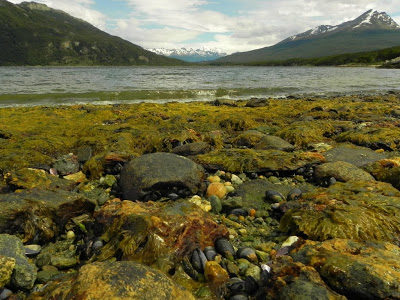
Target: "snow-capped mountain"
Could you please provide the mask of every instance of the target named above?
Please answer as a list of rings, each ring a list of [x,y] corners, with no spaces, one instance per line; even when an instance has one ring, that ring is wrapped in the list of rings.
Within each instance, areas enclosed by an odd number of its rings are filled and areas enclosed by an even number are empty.
[[[295,58],[312,58],[349,53],[377,50],[396,46],[400,45],[400,27],[387,13],[371,10],[369,10],[356,18],[338,25],[322,25],[299,34],[294,35],[272,46],[262,48],[250,51],[232,54],[221,58],[216,61],[218,63],[250,63],[267,62],[285,60]]]
[[[290,37],[281,42],[293,41],[316,37],[317,36],[323,34],[332,32],[333,33],[346,30],[353,30],[376,29],[400,29],[400,27],[387,13],[369,10],[357,18],[351,21],[346,22],[339,25],[334,26],[330,25],[322,25],[314,28],[307,31]]]
[[[184,48],[176,49],[155,48],[151,49],[146,49],[160,55],[163,55],[168,57],[180,59],[184,61],[191,62],[196,62],[213,60],[228,55],[221,50],[217,49],[200,48],[202,49]]]

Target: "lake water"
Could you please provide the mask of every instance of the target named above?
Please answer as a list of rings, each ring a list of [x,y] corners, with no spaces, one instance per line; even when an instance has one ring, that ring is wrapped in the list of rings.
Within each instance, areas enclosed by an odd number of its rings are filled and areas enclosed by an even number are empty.
[[[242,67],[233,67],[0,67],[0,105],[25,104],[39,104],[87,102],[149,101],[194,100],[209,100],[219,96],[224,98],[273,97],[282,97],[290,95],[316,95],[371,93],[378,93],[390,90],[400,90],[400,70],[392,70],[368,68],[299,67]],[[33,95],[37,95],[33,97],[20,97],[16,95]],[[57,98],[48,94],[58,94]],[[64,93],[65,97],[59,96]]]

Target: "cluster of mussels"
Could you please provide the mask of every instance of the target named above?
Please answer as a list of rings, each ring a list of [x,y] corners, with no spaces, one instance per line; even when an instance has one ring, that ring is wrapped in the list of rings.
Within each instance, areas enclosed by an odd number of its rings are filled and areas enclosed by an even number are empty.
[[[245,259],[254,264],[258,264],[258,259],[255,250],[249,247],[241,247],[236,251],[230,242],[225,238],[220,238],[215,241],[214,246],[205,247],[202,251],[199,247],[193,251],[190,257],[186,257],[183,261],[183,268],[188,275],[195,280],[199,280],[206,279],[212,283],[219,284],[224,283],[217,292],[222,297],[232,300],[245,300],[252,296],[262,293],[262,288],[268,285],[268,281],[270,277],[271,268],[267,264],[262,264],[256,269],[260,270],[253,275],[244,275],[242,279],[237,274],[230,271],[229,264],[235,260]]]

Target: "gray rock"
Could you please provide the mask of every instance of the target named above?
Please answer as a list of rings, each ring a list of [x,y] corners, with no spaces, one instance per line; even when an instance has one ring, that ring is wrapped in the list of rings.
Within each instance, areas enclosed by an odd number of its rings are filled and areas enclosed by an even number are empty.
[[[270,135],[265,135],[267,136],[262,137],[259,143],[257,144],[256,144],[255,148],[261,150],[273,149],[285,151],[292,151],[296,148],[295,147],[286,141],[279,137]]]
[[[387,158],[387,153],[378,153],[368,148],[363,147],[347,146],[340,146],[327,151],[323,154],[327,162],[332,162],[343,161],[354,165],[358,167],[361,167],[373,162],[386,158]]]
[[[25,249],[22,242],[18,237],[6,234],[0,234],[0,256],[14,258],[16,262],[14,271],[10,282],[18,288],[25,289],[31,289],[33,286],[36,279],[37,273],[36,267],[30,263],[25,255]]]
[[[264,98],[252,98],[247,102],[245,106],[248,107],[254,108],[257,107],[264,107],[269,105],[269,103],[268,99]]]
[[[194,142],[196,143],[191,143],[176,147],[172,150],[172,153],[179,155],[186,156],[191,156],[201,154],[203,154],[211,151],[211,147],[208,143],[204,142]]]
[[[92,152],[93,152],[92,148],[88,146],[83,146],[85,147],[80,147],[77,151],[77,158],[80,163],[84,163],[88,161],[92,156]]]
[[[174,187],[185,188],[194,194],[203,188],[203,181],[205,174],[203,167],[184,157],[169,153],[155,153],[144,155],[131,161],[125,165],[121,173],[120,183],[122,190],[124,199],[135,200],[142,200],[147,191],[157,191],[164,193]]]
[[[69,154],[61,157],[56,160],[53,166],[58,172],[61,176],[64,176],[76,173],[79,171],[79,164],[78,159],[75,155],[71,154]]]
[[[315,168],[314,176],[317,181],[322,181],[326,179],[334,178],[338,181],[344,182],[351,181],[373,181],[375,180],[372,175],[365,171],[347,162],[342,161],[333,162],[327,163],[320,165]]]
[[[213,195],[209,198],[210,204],[211,202],[212,211],[217,214],[221,212],[222,208],[221,200],[217,196]]]

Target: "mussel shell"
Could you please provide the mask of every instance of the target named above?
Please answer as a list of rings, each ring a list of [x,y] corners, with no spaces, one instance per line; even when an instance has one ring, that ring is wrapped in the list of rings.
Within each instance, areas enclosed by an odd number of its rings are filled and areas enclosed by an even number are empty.
[[[257,262],[258,261],[256,253],[254,249],[247,247],[242,247],[241,249],[240,247],[236,253],[236,255],[238,258],[242,258],[247,259],[253,262]]]
[[[189,258],[188,257],[184,257],[182,261],[182,265],[183,269],[187,275],[188,274],[192,279],[196,280],[199,278],[199,274],[194,268],[190,262]]]
[[[245,291],[249,294],[253,294],[258,291],[259,286],[256,280],[251,276],[247,276],[245,279]]]
[[[208,247],[206,247],[203,252],[204,252],[205,255],[208,261],[213,261],[218,254],[215,249],[214,247],[210,246]]]
[[[246,290],[245,285],[245,281],[239,278],[233,278],[228,281],[227,286],[229,290],[231,295],[241,294],[245,293]]]
[[[235,252],[233,247],[229,241],[225,238],[220,238],[215,241],[215,248],[217,251],[219,253],[225,257],[227,258],[231,258],[233,257]]]
[[[231,210],[229,214],[231,215],[242,216],[248,216],[248,212],[244,209],[240,208],[236,208],[236,209]]]
[[[266,193],[266,200],[272,202],[278,202],[285,201],[285,197],[280,193],[276,191],[270,190],[269,189]]]
[[[205,272],[204,271],[205,265],[207,261],[207,259],[204,253],[198,248],[194,250],[191,257],[191,263],[195,270],[201,273]]]
[[[296,188],[293,189],[288,193],[287,200],[290,201],[296,200],[300,198],[301,198],[302,194],[302,191],[300,189]]]
[[[229,300],[248,300],[248,296],[245,294],[238,294],[236,295],[235,295],[229,298]]]

